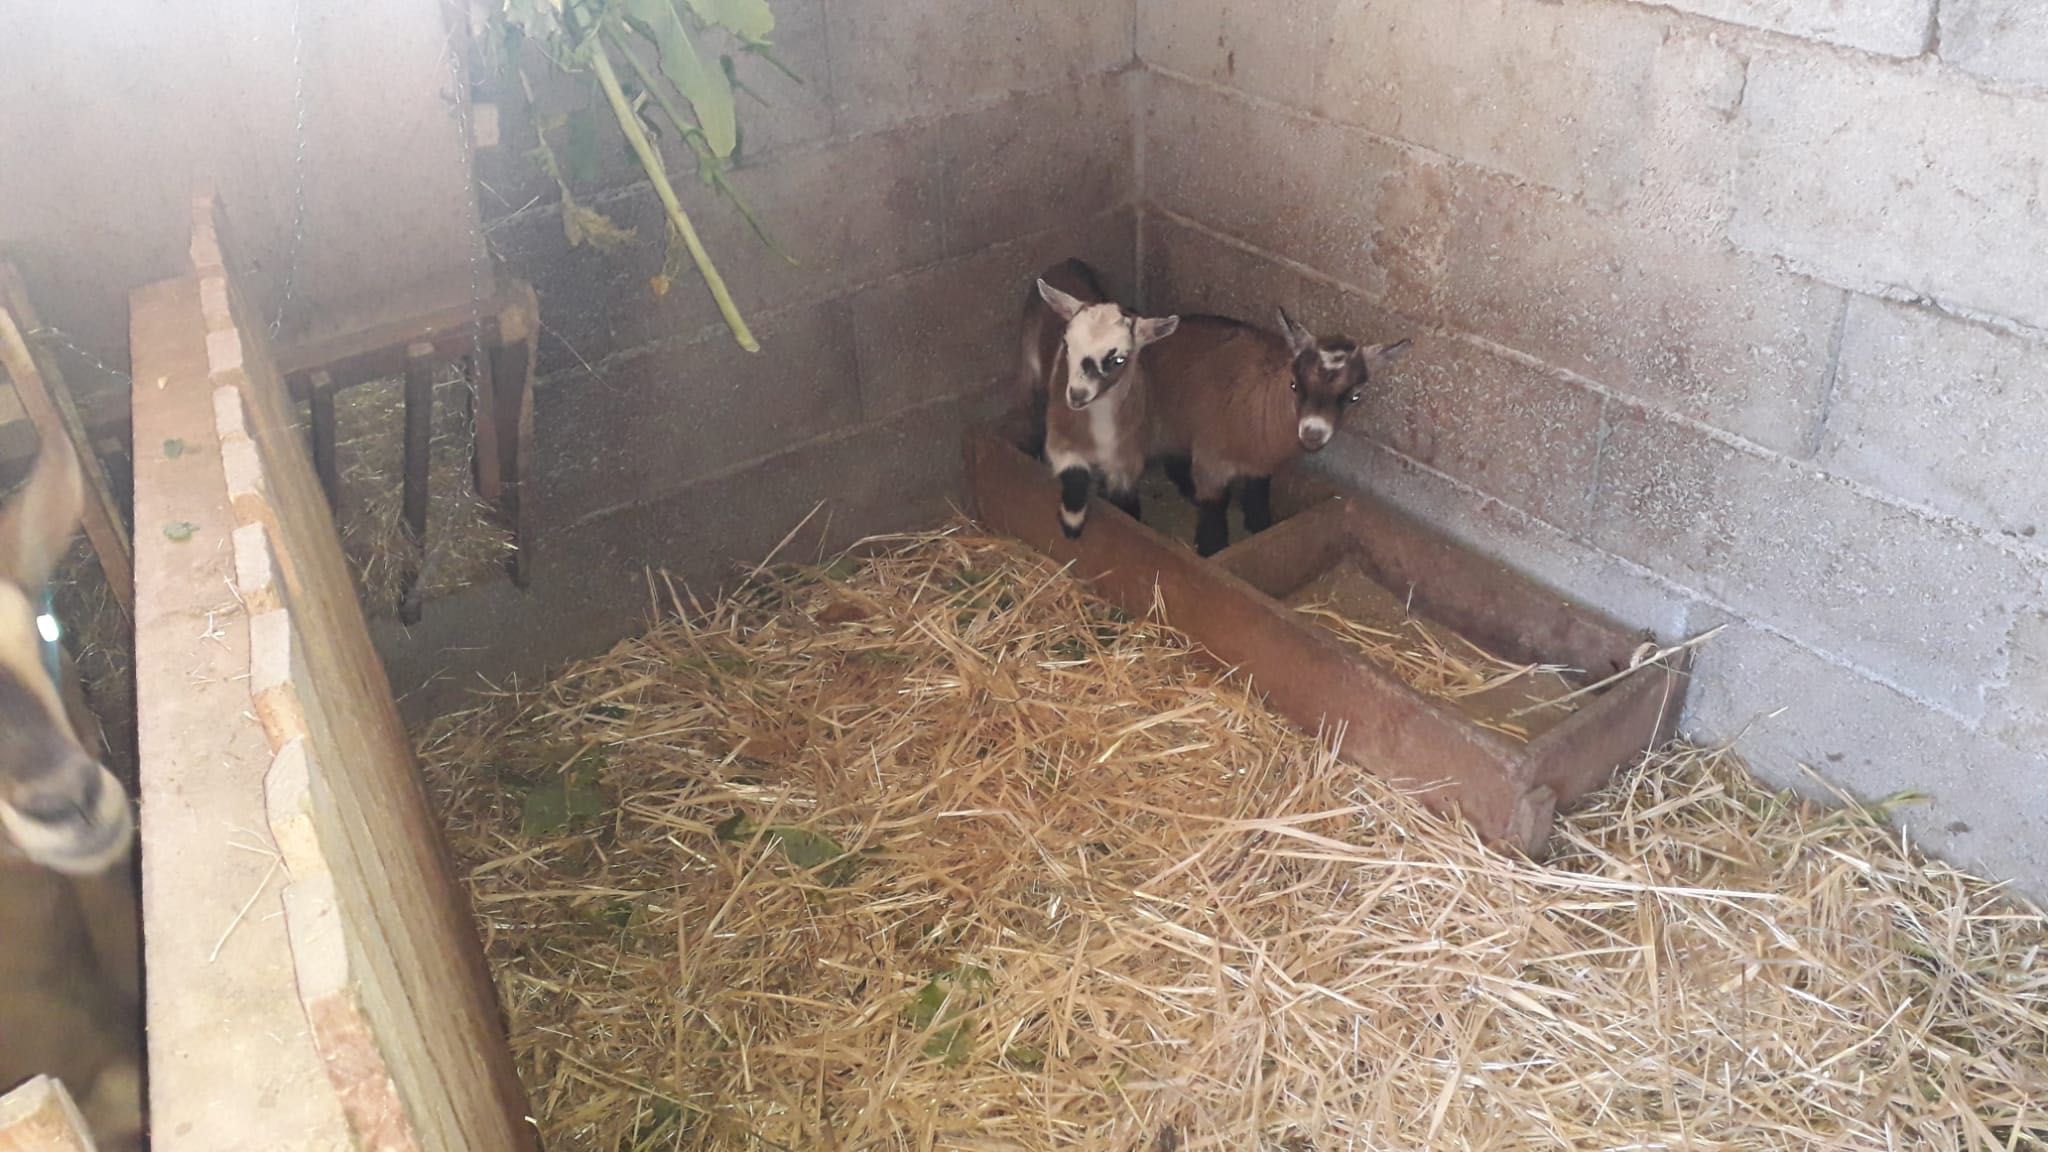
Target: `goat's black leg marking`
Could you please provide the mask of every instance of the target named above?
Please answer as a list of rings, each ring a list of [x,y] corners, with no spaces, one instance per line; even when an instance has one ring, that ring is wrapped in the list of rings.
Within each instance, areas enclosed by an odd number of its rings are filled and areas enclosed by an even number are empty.
[[[1025,447],[1026,454],[1035,459],[1044,459],[1048,421],[1045,396],[1041,394],[1030,410],[1030,420]]]
[[[1171,456],[1163,460],[1165,473],[1183,497],[1192,503],[1197,502],[1190,458],[1183,456]]]
[[[1270,528],[1273,522],[1270,499],[1271,491],[1271,477],[1245,477],[1242,482],[1240,501],[1247,534],[1255,534]]]
[[[1229,495],[1227,489],[1224,494],[1213,500],[1198,502],[1198,518],[1196,534],[1196,548],[1198,555],[1205,557],[1212,556],[1227,546],[1229,537],[1228,520]]]
[[[1061,499],[1060,520],[1063,533],[1068,539],[1078,538],[1085,523],[1087,504],[1093,484],[1091,471],[1084,467],[1071,467],[1060,472],[1058,478],[1061,485]]]
[[[1140,488],[1135,483],[1127,489],[1108,491],[1108,498],[1117,507],[1134,520],[1141,519]]]

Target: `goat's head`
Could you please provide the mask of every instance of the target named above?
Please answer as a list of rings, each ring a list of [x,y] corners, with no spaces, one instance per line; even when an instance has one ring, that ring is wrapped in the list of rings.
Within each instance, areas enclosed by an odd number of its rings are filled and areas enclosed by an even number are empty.
[[[1171,334],[1180,324],[1177,316],[1150,318],[1131,316],[1113,302],[1088,304],[1040,279],[1037,286],[1042,298],[1066,324],[1064,344],[1068,372],[1066,401],[1071,409],[1081,410],[1117,386],[1126,376],[1142,348]]]
[[[84,875],[102,872],[125,857],[135,828],[128,800],[116,779],[85,749],[67,715],[59,687],[58,629],[47,605],[48,581],[76,533],[83,505],[83,480],[74,451],[65,436],[46,438],[28,481],[0,510],[0,828],[27,859],[63,873]]]
[[[1283,308],[1278,310],[1278,317],[1292,357],[1292,387],[1296,402],[1297,438],[1304,449],[1313,453],[1330,443],[1348,410],[1364,398],[1366,388],[1410,347],[1408,340],[1362,347],[1345,336],[1318,338],[1294,321]]]

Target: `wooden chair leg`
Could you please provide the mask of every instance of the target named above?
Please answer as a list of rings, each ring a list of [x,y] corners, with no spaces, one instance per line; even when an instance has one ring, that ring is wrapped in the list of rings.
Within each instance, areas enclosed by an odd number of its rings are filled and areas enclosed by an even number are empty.
[[[503,466],[500,444],[495,381],[490,350],[483,349],[465,360],[465,370],[469,377],[471,400],[471,425],[473,436],[473,471],[477,493],[484,501],[501,506],[504,497]]]
[[[504,461],[505,507],[514,532],[513,580],[522,589],[530,584],[534,550],[535,490],[531,473],[535,432],[533,388],[536,371],[538,331],[537,296],[529,285],[520,285],[516,302],[502,311],[499,320],[501,343],[492,353],[499,448]]]
[[[336,423],[335,400],[337,390],[331,374],[323,370],[312,372],[309,382],[309,401],[313,458],[316,471],[331,509],[338,509],[340,492],[336,451]]]
[[[405,573],[401,582],[399,613],[402,623],[417,623],[423,611],[422,570],[426,552],[433,397],[433,345],[424,342],[411,345],[407,351],[404,406],[404,462],[402,508],[404,534],[408,542]]]

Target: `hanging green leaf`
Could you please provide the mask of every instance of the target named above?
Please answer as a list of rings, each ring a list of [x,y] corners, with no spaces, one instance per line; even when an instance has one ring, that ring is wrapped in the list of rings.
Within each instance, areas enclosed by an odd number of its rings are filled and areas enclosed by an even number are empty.
[[[744,41],[753,42],[765,41],[774,28],[774,16],[765,0],[688,0],[691,8],[704,23],[725,28]]]
[[[696,49],[671,0],[626,0],[625,10],[630,18],[642,26],[656,46],[661,70],[690,104],[708,145],[720,158],[730,155],[736,143],[736,112],[732,89],[723,73],[707,65]]]

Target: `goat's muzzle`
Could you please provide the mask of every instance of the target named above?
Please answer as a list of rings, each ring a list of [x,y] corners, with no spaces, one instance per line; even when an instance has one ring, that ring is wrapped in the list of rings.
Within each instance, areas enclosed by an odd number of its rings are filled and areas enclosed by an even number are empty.
[[[126,793],[108,770],[80,752],[0,800],[0,824],[22,854],[35,863],[67,875],[86,876],[104,872],[122,860],[130,849],[135,829],[134,816]]]
[[[1312,416],[1301,420],[1297,428],[1298,439],[1302,447],[1309,452],[1315,452],[1327,445],[1333,437],[1335,427],[1327,418]]]
[[[1083,410],[1100,397],[1103,391],[1091,385],[1070,385],[1066,391],[1067,406],[1076,411]]]

